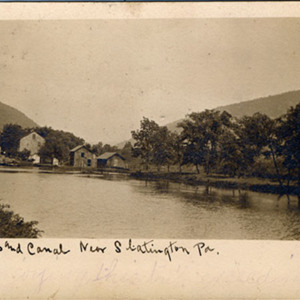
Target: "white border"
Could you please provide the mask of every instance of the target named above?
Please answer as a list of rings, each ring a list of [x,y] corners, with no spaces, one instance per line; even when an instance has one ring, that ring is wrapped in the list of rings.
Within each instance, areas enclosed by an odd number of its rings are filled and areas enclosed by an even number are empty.
[[[191,18],[241,18],[254,17],[258,18],[287,17],[300,17],[300,2],[242,2],[238,3],[228,2],[206,2],[202,3],[194,2],[177,2],[145,3],[141,2],[109,3],[98,2],[90,3],[58,3],[12,3],[2,2],[0,5],[0,20],[38,20],[42,19],[49,20],[56,20],[63,19],[67,20],[76,19],[135,19],[144,18],[151,19],[170,18],[174,19]]]

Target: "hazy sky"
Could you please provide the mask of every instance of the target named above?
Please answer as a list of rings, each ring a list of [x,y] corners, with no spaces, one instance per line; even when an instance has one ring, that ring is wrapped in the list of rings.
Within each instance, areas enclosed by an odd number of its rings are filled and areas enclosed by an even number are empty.
[[[19,109],[39,124],[63,130],[70,131],[91,143],[100,141],[113,144],[130,138],[130,131],[139,128],[139,122],[143,116],[153,119],[162,125],[184,117],[187,113],[287,91],[300,89],[300,19],[276,18],[271,19],[229,19],[131,20],[45,21],[0,21],[0,101]]]

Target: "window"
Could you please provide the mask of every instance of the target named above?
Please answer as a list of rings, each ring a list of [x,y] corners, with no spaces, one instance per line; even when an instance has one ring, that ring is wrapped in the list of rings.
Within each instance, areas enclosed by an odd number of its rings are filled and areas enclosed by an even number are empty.
[[[84,157],[85,155],[85,153],[83,151],[81,154],[81,157]]]
[[[32,136],[34,141],[36,139],[36,135],[34,134]]]
[[[87,162],[87,166],[91,166],[91,159],[88,159]]]

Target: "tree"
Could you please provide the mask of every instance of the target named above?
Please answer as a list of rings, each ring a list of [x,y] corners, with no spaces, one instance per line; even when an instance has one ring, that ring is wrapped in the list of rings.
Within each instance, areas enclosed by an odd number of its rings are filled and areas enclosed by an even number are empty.
[[[233,130],[225,130],[220,137],[219,144],[220,145],[219,150],[219,168],[222,173],[227,175],[234,176],[238,174],[239,177],[241,175],[241,171],[243,164],[243,159],[241,151],[239,145],[237,137]]]
[[[102,155],[100,154],[104,153],[103,148],[103,144],[102,142],[98,142],[98,143],[92,146],[91,149],[92,153],[93,153],[97,156]]]
[[[25,149],[20,152],[18,152],[18,156],[21,160],[26,161],[29,159],[30,155],[30,151],[26,149]]]
[[[252,158],[261,154],[263,148],[269,144],[272,136],[274,132],[274,120],[270,119],[266,114],[256,113],[252,116],[244,116],[239,122],[239,130],[237,131],[242,144],[248,148],[248,150],[251,154]]]
[[[242,155],[242,158],[240,163],[244,171],[247,166],[249,168],[254,165],[256,159],[263,155],[267,157],[271,155],[275,168],[278,180],[281,186],[283,186],[280,177],[278,164],[277,160],[278,146],[280,142],[276,133],[277,131],[278,120],[274,120],[268,117],[266,114],[256,113],[252,116],[245,116],[238,122],[238,126],[236,129],[236,133],[238,136],[238,141]]]
[[[66,145],[56,140],[56,138],[51,138],[49,137],[39,151],[39,156],[45,160],[47,159],[51,161],[52,164],[54,158],[55,158],[61,161],[66,160],[66,154],[68,151]]]
[[[173,162],[173,149],[172,149],[174,140],[173,136],[166,126],[159,126],[156,122],[144,117],[140,124],[140,130],[132,131],[132,136],[136,141],[132,150],[132,157],[141,157],[142,162],[145,166],[146,170],[148,170],[150,164],[155,164],[159,172],[162,166],[167,165],[168,167],[168,172],[170,166]]]
[[[120,153],[129,163],[132,159],[132,147],[133,149],[131,142],[127,141],[129,142],[126,142],[124,146],[120,152]]]
[[[155,140],[157,137],[156,135],[159,129],[159,125],[154,121],[151,121],[147,118],[143,117],[143,120],[141,120],[140,125],[140,129],[135,131],[131,132],[132,136],[135,141],[134,146],[132,152],[133,157],[141,157],[142,161],[142,162],[145,166],[146,170],[148,170],[154,151]]]
[[[117,146],[112,146],[109,144],[105,144],[103,147],[102,151],[104,151],[100,154],[107,152],[117,152],[119,150]]]
[[[16,214],[12,211],[8,210],[10,205],[0,204],[0,238],[36,238],[41,236],[42,231],[36,228],[37,223],[39,222],[35,221],[25,222],[23,218]]]
[[[198,174],[199,172],[198,165],[202,165],[208,175],[213,167],[217,164],[218,157],[219,139],[225,128],[231,125],[231,115],[226,112],[221,113],[218,111],[210,110],[206,110],[203,112],[190,114],[187,119],[180,123],[179,126],[183,128],[181,135],[185,145],[185,149],[183,159],[183,164],[190,163],[195,164]]]
[[[281,149],[281,152],[284,159],[284,166],[290,170],[294,171],[296,177],[298,182],[298,194],[300,197],[300,103],[295,108],[291,107],[285,116],[283,116],[280,125],[278,134],[283,141]]]
[[[16,157],[17,156],[20,142],[20,139],[29,131],[24,129],[20,126],[15,124],[8,124],[4,125],[3,130],[0,136],[0,144],[2,151],[6,153],[6,156],[12,157]]]
[[[92,145],[90,143],[86,143],[85,146],[88,150],[92,152]]]
[[[69,132],[65,132],[60,130],[55,130],[50,127],[42,127],[40,128],[35,128],[34,131],[41,135],[41,136],[45,138],[45,144],[40,148],[39,154],[43,159],[47,159],[51,161],[56,158],[62,161],[69,161],[69,153],[71,149],[75,147],[84,143],[84,140],[80,138]]]
[[[169,172],[169,167],[172,161],[172,137],[170,132],[166,126],[163,126],[158,128],[158,130],[154,132],[153,151],[152,157],[151,158],[151,162],[157,166],[158,171],[160,171],[161,166],[166,165],[168,166],[168,170]]]
[[[50,133],[56,131],[50,127],[45,126],[43,127],[37,127],[33,129],[34,131],[44,138],[46,138]]]
[[[169,139],[171,157],[170,158],[172,164],[174,165],[178,164],[180,174],[181,172],[181,168],[183,164],[184,151],[184,147],[182,139],[182,136],[176,132],[172,132],[171,134],[170,132],[170,141]]]

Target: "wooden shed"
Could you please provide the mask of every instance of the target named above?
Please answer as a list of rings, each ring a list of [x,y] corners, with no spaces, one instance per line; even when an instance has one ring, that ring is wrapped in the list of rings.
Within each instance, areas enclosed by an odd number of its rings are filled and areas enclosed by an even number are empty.
[[[70,165],[75,167],[86,168],[95,168],[96,166],[96,158],[94,154],[90,151],[88,149],[85,145],[80,145],[70,150]]]
[[[104,167],[113,168],[124,168],[128,167],[126,165],[125,158],[116,152],[107,152],[97,157],[97,168],[106,168]]]

